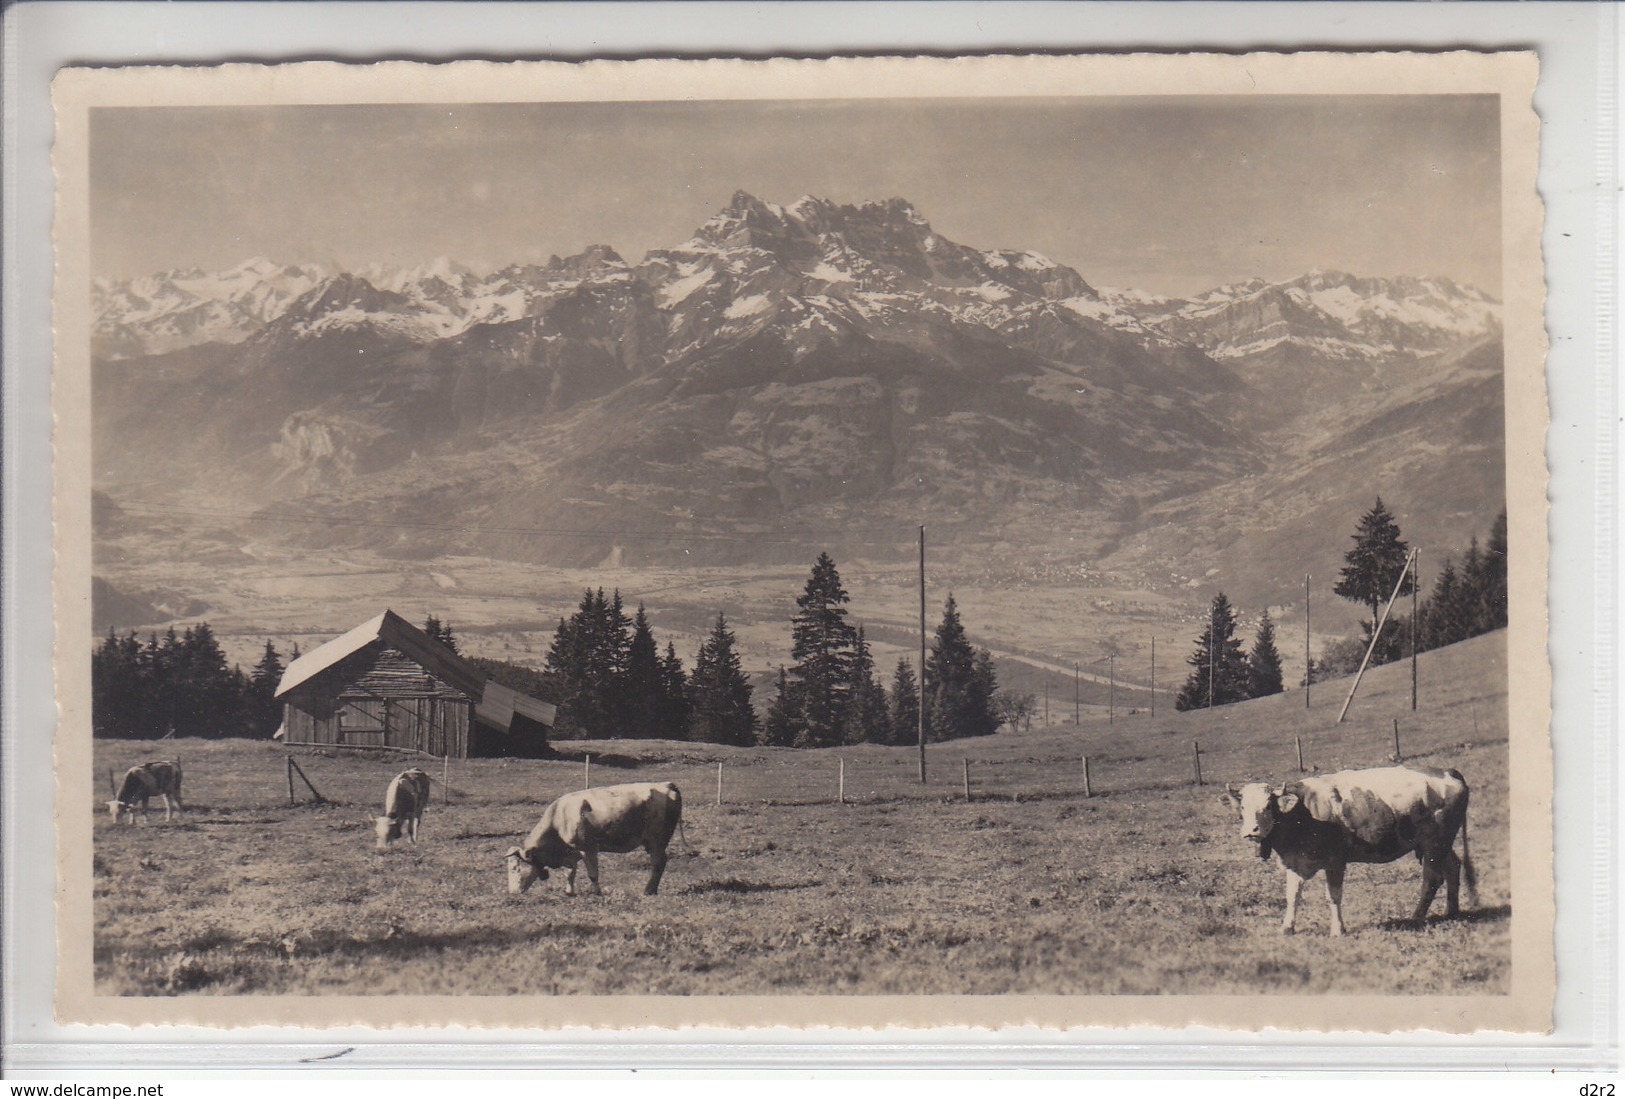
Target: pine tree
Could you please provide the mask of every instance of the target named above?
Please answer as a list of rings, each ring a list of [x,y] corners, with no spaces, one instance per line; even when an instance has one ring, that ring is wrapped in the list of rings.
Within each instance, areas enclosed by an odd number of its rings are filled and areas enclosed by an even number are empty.
[[[1224,593],[1220,592],[1211,603],[1207,625],[1197,642],[1197,647],[1188,661],[1192,671],[1176,697],[1176,709],[1183,711],[1209,706],[1210,686],[1213,705],[1222,705],[1248,698],[1249,679],[1248,660],[1235,636],[1236,614]]]
[[[659,656],[644,606],[640,603],[633,619],[631,640],[628,646],[625,670],[621,675],[617,710],[621,735],[636,738],[648,738],[681,735],[680,730],[664,730],[660,728],[659,713],[662,690],[662,673]]]
[[[688,697],[688,677],[672,643],[668,641],[665,655],[660,664],[660,697],[658,709],[660,728],[670,731],[666,734],[675,738],[690,738],[691,715]]]
[[[548,653],[545,671],[555,688],[559,709],[554,734],[558,737],[611,737],[621,735],[625,711],[625,677],[630,659],[632,624],[626,617],[619,591],[609,600],[601,589],[585,591],[576,613],[566,622],[561,620]]]
[[[1458,619],[1460,597],[1458,591],[1460,582],[1452,559],[1447,556],[1435,580],[1433,590],[1421,608],[1424,649],[1434,649],[1455,643],[1466,636],[1463,625]]]
[[[982,660],[970,644],[959,616],[955,599],[950,592],[926,664],[924,702],[930,739],[946,740],[972,736],[992,735],[998,729],[992,703],[997,680],[993,677],[991,655]]]
[[[1504,506],[1492,524],[1483,565],[1483,585],[1480,619],[1484,633],[1508,626],[1508,521],[1507,512]]]
[[[1248,672],[1248,697],[1259,698],[1281,693],[1283,689],[1283,679],[1280,656],[1275,643],[1275,628],[1267,608],[1261,616],[1259,627],[1252,650],[1247,660]]]
[[[876,681],[873,657],[867,642],[864,629],[860,626],[857,632],[856,650],[853,671],[853,690],[849,709],[845,722],[845,734],[848,743],[866,743],[887,744],[891,740],[888,707],[884,688]]]
[[[776,683],[776,691],[759,734],[759,740],[763,745],[778,747],[789,747],[795,744],[798,736],[800,705],[796,695],[797,687],[790,681],[786,669],[781,665]]]
[[[255,737],[270,737],[281,723],[281,707],[274,698],[284,670],[279,654],[271,641],[267,638],[263,654],[251,673],[245,693],[245,724],[249,735]]]
[[[757,718],[752,701],[752,689],[743,671],[736,648],[736,639],[720,612],[714,627],[696,656],[694,673],[690,680],[691,720],[692,740],[746,746],[755,744],[757,736]]]
[[[1400,537],[1400,530],[1378,496],[1373,507],[1361,518],[1356,534],[1351,536],[1356,545],[1346,555],[1339,582],[1334,587],[1335,594],[1370,608],[1373,631],[1380,614],[1380,609],[1390,597],[1405,570],[1410,548]],[[1407,573],[1398,594],[1403,597],[1413,591],[1413,578]]]
[[[917,743],[920,706],[918,686],[912,665],[905,659],[900,659],[893,677],[889,700],[890,704],[889,723],[892,743],[900,745]]]
[[[437,616],[429,615],[422,628],[424,633],[434,640],[450,649],[452,653],[461,655],[455,635],[449,622],[443,622]]]
[[[826,553],[821,553],[797,603],[798,610],[792,621],[792,659],[797,662],[789,669],[798,726],[795,742],[797,747],[825,747],[843,742],[842,724],[852,696],[856,632],[846,620],[847,593],[842,586],[836,566]]]

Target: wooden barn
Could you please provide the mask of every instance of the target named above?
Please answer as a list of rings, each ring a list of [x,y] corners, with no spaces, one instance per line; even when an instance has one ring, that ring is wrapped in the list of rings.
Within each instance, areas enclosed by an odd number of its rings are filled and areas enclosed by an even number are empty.
[[[298,658],[287,667],[276,693],[283,706],[282,739],[291,744],[411,749],[435,756],[535,756],[547,753],[547,738],[555,720],[555,707],[488,680],[479,668],[389,610]]]

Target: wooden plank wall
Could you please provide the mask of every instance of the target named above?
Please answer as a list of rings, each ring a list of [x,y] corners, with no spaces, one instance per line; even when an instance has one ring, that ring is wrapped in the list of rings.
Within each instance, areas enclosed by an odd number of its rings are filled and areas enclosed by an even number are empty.
[[[370,649],[339,663],[300,687],[285,701],[284,718],[287,739],[293,742],[389,746],[466,758],[470,750],[469,729],[472,702],[465,693],[433,676],[403,654],[393,649]]]

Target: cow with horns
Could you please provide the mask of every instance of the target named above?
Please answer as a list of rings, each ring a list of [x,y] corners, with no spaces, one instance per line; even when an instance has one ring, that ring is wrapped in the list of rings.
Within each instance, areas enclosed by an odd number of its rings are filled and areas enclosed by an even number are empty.
[[[680,824],[682,805],[681,793],[673,782],[623,784],[568,793],[549,804],[521,846],[511,848],[505,855],[510,893],[522,893],[538,880],[546,880],[550,869],[568,868],[565,895],[574,895],[576,867],[584,861],[593,893],[601,894],[597,860],[600,852],[625,853],[643,846],[653,863],[643,893],[656,895],[667,861],[667,847]]]
[[[1412,920],[1423,923],[1441,883],[1447,887],[1447,916],[1459,915],[1459,879],[1465,870],[1470,902],[1476,905],[1476,877],[1470,858],[1467,836],[1468,786],[1458,771],[1387,767],[1310,776],[1275,788],[1259,781],[1227,790],[1221,799],[1240,815],[1242,839],[1255,844],[1260,858],[1277,855],[1286,871],[1286,906],[1282,932],[1294,933],[1298,901],[1304,884],[1322,870],[1331,911],[1331,935],[1343,935],[1342,895],[1346,866],[1351,863],[1389,863],[1414,851],[1423,870],[1422,892]],[[1463,842],[1459,859],[1453,848],[1458,831]]]
[[[182,770],[178,761],[148,761],[127,770],[122,782],[116,789],[112,800],[107,803],[109,814],[115,822],[132,821],[138,807],[144,819],[147,812],[149,799],[155,796],[163,798],[166,822],[172,818],[172,801],[175,808],[185,809],[181,799]]]

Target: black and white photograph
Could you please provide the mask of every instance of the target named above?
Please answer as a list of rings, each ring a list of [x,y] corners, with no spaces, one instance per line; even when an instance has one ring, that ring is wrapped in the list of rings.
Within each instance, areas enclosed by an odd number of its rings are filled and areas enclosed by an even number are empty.
[[[494,1022],[522,1007],[531,1025],[647,1023],[934,1025],[1003,1022],[1540,1030],[1551,1024],[1552,967],[1542,300],[1529,55],[1033,58],[256,68],[70,73],[59,79],[57,171],[71,216],[58,229],[59,849],[64,1017],[91,1022]]]

